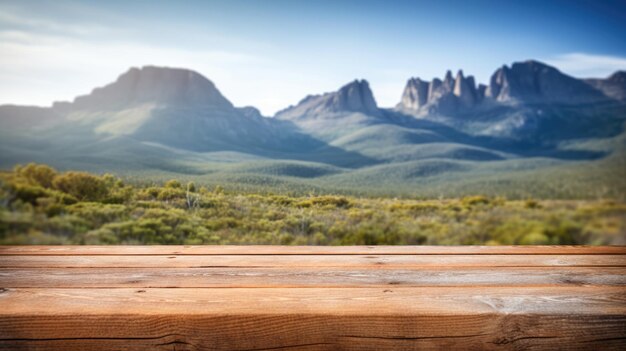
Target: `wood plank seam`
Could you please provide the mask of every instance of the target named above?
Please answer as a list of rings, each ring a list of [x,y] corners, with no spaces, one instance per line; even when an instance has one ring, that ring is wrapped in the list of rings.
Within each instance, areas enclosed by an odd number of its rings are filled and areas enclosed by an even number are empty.
[[[19,350],[277,350],[423,350],[450,349],[516,350],[521,349],[626,350],[626,247],[295,247],[256,246],[118,247],[0,247],[0,349]]]

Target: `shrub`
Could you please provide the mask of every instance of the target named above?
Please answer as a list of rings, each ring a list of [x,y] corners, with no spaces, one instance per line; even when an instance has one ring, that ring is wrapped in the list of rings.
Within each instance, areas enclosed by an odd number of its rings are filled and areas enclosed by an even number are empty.
[[[380,198],[360,198],[336,195],[310,195],[302,198],[292,193],[248,193],[201,187],[197,193],[193,183],[168,182],[168,186],[140,185],[126,185],[113,175],[97,176],[80,172],[56,173],[50,182],[51,168],[28,165],[11,172],[0,172],[0,244],[23,243],[104,244],[285,244],[296,245],[319,244],[333,245],[344,244],[442,244],[447,245],[476,244],[620,244],[626,240],[626,203],[617,201],[568,200],[552,201],[536,200],[516,201],[478,196],[444,200],[415,200]]]
[[[158,194],[157,199],[163,201],[170,201],[176,199],[181,199],[185,197],[185,192],[182,188],[170,187],[165,187],[160,190]]]
[[[35,205],[38,198],[47,196],[47,192],[45,188],[37,185],[32,185],[20,183],[12,184],[10,191],[15,195],[13,201],[18,200],[28,203]]]
[[[541,206],[537,200],[531,199],[527,199],[524,204],[526,208],[532,209],[536,209],[541,208]]]
[[[83,172],[68,172],[61,175],[57,175],[54,179],[52,183],[55,188],[76,198],[81,201],[100,201],[109,193],[105,182],[99,177]]]
[[[300,201],[297,205],[300,207],[307,208],[313,206],[323,206],[343,208],[347,208],[351,206],[350,202],[347,198],[343,197],[335,196],[320,196],[316,197],[312,197],[306,200]]]
[[[164,186],[167,188],[172,188],[177,189],[182,188],[180,181],[173,179],[168,181],[167,181]]]
[[[463,205],[468,206],[486,205],[490,203],[490,199],[486,197],[481,195],[476,195],[478,196],[470,196],[462,198],[461,201]]]
[[[29,183],[47,188],[51,188],[53,180],[58,173],[52,168],[46,165],[30,163],[25,166],[21,166],[19,165],[15,167],[15,173],[20,177],[28,181]]]
[[[78,204],[67,206],[67,212],[76,215],[87,220],[95,227],[99,227],[105,223],[121,220],[120,219],[124,216],[127,210],[125,206],[116,204],[105,204],[89,202],[83,202]]]

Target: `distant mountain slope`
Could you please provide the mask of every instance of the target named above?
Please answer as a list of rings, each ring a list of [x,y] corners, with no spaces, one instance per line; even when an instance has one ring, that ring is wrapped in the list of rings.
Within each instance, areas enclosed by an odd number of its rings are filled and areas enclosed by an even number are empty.
[[[48,163],[58,168],[120,173],[129,177],[140,176],[142,181],[182,177],[212,184],[235,184],[238,188],[255,189],[267,187],[277,191],[322,191],[427,196],[462,194],[476,192],[517,196],[589,196],[601,188],[614,195],[626,188],[626,177],[622,177],[624,161],[624,127],[626,123],[626,72],[618,72],[605,79],[576,79],[538,61],[527,61],[496,69],[488,85],[478,84],[473,76],[447,71],[443,79],[410,78],[395,108],[379,108],[367,80],[355,80],[332,92],[308,96],[269,119],[252,106],[235,107],[210,80],[191,70],[150,66],[130,69],[113,82],[71,102],[58,102],[49,107],[0,105],[0,167],[8,168],[17,163],[33,162]]]
[[[59,122],[64,118],[63,114],[57,112],[53,109],[44,107],[10,105],[9,105],[2,105],[0,108],[0,130],[9,131],[31,131],[44,129]]]
[[[113,144],[116,150],[132,150],[135,144],[144,142],[171,147],[187,152],[212,152],[231,151],[273,158],[315,160],[324,157],[330,163],[350,164],[364,162],[364,158],[346,153],[308,135],[301,132],[292,122],[262,117],[254,107],[237,108],[219,92],[211,81],[193,71],[182,69],[147,66],[142,68],[133,68],[120,76],[116,81],[101,88],[96,88],[90,94],[78,97],[72,102],[55,103],[52,108],[43,108],[12,106],[0,106],[0,124],[14,131],[22,131],[26,136],[36,129],[30,126],[36,126],[37,138],[47,139],[54,145],[46,151],[64,150],[70,154],[82,152],[81,159],[94,158],[105,150],[97,150],[93,153],[86,153],[86,145],[117,140]],[[331,149],[333,157],[326,157]],[[111,158],[121,157],[125,152]],[[130,159],[142,156],[138,154]],[[125,160],[120,159],[121,165]]]
[[[382,111],[378,108],[368,82],[364,80],[356,80],[343,86],[335,92],[329,92],[319,95],[309,95],[296,104],[276,113],[275,119],[292,122],[305,132],[329,142],[336,138],[355,131],[363,127],[379,123],[384,123],[385,121]]]
[[[95,89],[91,94],[79,97],[65,107],[67,119],[73,124],[81,125],[82,129],[86,127],[97,135],[102,137],[126,135],[138,140],[156,142],[184,149],[198,151],[211,151],[222,150],[245,151],[257,148],[277,149],[281,142],[288,142],[292,135],[281,132],[273,126],[271,120],[259,117],[236,108],[220,93],[212,82],[195,72],[183,69],[153,67],[148,66],[140,69],[133,68],[119,77],[115,82],[104,87]],[[293,132],[287,128],[282,129]]]
[[[626,100],[626,71],[618,71],[613,74],[605,79],[587,79],[584,81],[596,89],[602,92],[607,96],[611,98],[623,101]]]

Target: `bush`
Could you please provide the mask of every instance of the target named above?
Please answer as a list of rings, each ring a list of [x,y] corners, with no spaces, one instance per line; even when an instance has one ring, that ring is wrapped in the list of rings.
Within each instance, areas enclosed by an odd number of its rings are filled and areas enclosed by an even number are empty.
[[[313,206],[321,206],[339,208],[347,208],[351,206],[350,202],[347,198],[343,197],[335,196],[320,196],[316,197],[312,197],[304,201],[299,202],[297,205],[300,207],[307,208]]]
[[[179,189],[182,188],[180,181],[173,179],[168,181],[167,181],[164,186],[167,188]]]
[[[48,193],[45,188],[37,185],[32,185],[20,183],[16,183],[11,187],[11,191],[14,195],[13,201],[18,200],[28,203],[32,204],[36,204],[37,199],[41,197],[47,197]]]
[[[484,196],[479,195],[477,196],[471,196],[465,197],[461,199],[462,204],[469,207],[469,206],[486,205],[490,203],[490,199]]]
[[[68,213],[76,215],[89,221],[93,227],[99,227],[106,223],[117,221],[121,220],[127,212],[127,208],[123,205],[113,204],[105,204],[89,202],[83,202],[78,204],[67,206]]]
[[[61,175],[57,175],[53,180],[52,184],[55,188],[76,198],[81,201],[100,201],[106,197],[108,193],[108,189],[104,180],[96,176],[83,172],[68,172]]]
[[[526,208],[532,209],[536,209],[541,208],[541,206],[537,200],[531,199],[527,199],[524,204]]]
[[[46,165],[30,163],[25,166],[21,166],[19,165],[15,167],[15,173],[20,177],[26,180],[31,184],[41,186],[45,188],[51,188],[53,180],[58,173],[52,168]]]
[[[182,188],[176,187],[164,187],[166,188],[161,189],[158,194],[157,199],[163,201],[170,201],[176,199],[180,199],[184,198],[186,194],[185,192]]]

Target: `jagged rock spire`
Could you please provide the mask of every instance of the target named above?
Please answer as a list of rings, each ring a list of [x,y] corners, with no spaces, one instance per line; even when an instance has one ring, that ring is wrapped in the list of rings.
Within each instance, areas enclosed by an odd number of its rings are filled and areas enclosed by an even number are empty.
[[[473,106],[478,102],[478,91],[477,93],[474,77],[470,76],[465,78],[462,71],[458,71],[456,78],[453,78],[452,73],[449,69],[445,75],[443,80],[435,78],[431,82],[423,81],[418,78],[413,78],[408,81],[398,108],[406,110],[416,111],[425,110],[430,112],[435,111],[445,111],[450,112],[460,107],[469,107]]]
[[[429,85],[430,83],[426,81],[423,81],[419,78],[412,78],[407,81],[406,87],[403,93],[400,105],[401,105],[407,108],[417,110],[428,103]]]
[[[454,89],[453,94],[458,98],[460,105],[469,107],[474,105],[476,101],[476,91],[474,79],[472,76],[464,78],[462,70],[459,70],[455,79]]]
[[[362,112],[367,114],[378,113],[378,108],[368,82],[365,80],[354,80],[354,81],[340,88],[338,92],[332,95],[330,99],[327,100],[326,105],[330,110],[337,111],[347,111]]]

